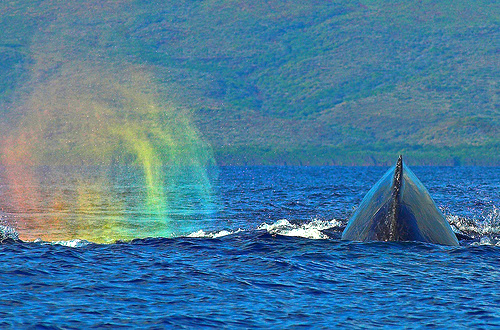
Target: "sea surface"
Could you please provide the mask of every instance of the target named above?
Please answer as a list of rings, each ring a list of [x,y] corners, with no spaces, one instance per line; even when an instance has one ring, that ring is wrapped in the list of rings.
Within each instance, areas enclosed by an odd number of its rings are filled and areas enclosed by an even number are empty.
[[[412,167],[456,232],[467,235],[459,248],[412,242],[347,242],[339,239],[343,227],[365,194],[388,168],[382,167],[222,167],[209,172],[207,180],[196,185],[189,181],[165,187],[146,187],[146,182],[124,170],[114,171],[91,170],[75,175],[74,169],[0,170],[0,213],[4,242],[0,246],[0,328],[246,328],[448,328],[500,328],[500,168],[466,167]]]

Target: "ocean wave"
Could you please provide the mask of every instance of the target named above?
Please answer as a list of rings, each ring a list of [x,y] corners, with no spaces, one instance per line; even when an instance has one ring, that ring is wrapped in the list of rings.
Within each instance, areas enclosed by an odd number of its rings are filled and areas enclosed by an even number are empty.
[[[8,226],[2,225],[0,225],[0,242],[2,242],[6,240],[13,240],[17,241],[19,240],[19,236],[17,232],[14,228]]]
[[[265,222],[256,227],[250,228],[227,229],[212,231],[205,229],[200,229],[185,235],[170,237],[159,238],[159,239],[180,238],[205,238],[214,239],[236,235],[243,234],[251,236],[263,231],[274,236],[281,236],[298,237],[308,239],[320,240],[333,239],[339,239],[347,221],[335,219],[329,220],[314,219],[306,222],[296,222],[285,219],[280,219],[270,223]],[[480,219],[475,219],[453,215],[447,215],[446,218],[456,233],[466,235],[460,239],[465,241],[465,245],[487,245],[500,246],[500,213],[498,208],[494,208],[493,211]],[[57,245],[75,248],[83,247],[94,243],[83,239],[77,239],[53,241],[44,241],[38,238],[34,243]],[[19,241],[19,235],[13,228],[6,226],[0,225],[0,242],[6,239],[10,239]],[[144,240],[139,237],[138,240]]]
[[[327,239],[339,239],[346,222],[341,220],[334,219],[330,220],[322,220],[316,219],[306,222],[294,223],[287,219],[281,219],[271,223],[263,223],[256,228],[250,229],[246,229],[211,231],[199,230],[191,233],[184,237],[195,238],[218,238],[226,236],[235,235],[244,232],[248,233],[260,231],[264,231],[272,235],[287,236],[318,240]],[[500,246],[500,222],[497,208],[495,211],[482,221],[451,215],[446,216],[446,218],[456,233],[465,235],[459,239],[467,241],[466,245],[487,245]]]
[[[55,241],[47,242],[40,239],[35,239],[34,243],[46,244],[53,245],[58,245],[68,247],[77,248],[86,246],[90,244],[92,244],[92,242],[86,240],[80,239],[63,240],[59,241]]]
[[[243,232],[245,230],[239,229],[238,230],[232,231],[228,230],[224,230],[213,232],[206,232],[203,230],[199,230],[188,235],[185,237],[196,238],[218,238]]]
[[[329,229],[341,226],[343,224],[339,221],[334,219],[329,221],[323,220],[313,220],[309,222],[304,223],[296,224],[290,222],[286,219],[282,219],[272,224],[263,223],[256,229],[261,230],[265,230],[269,233],[275,235],[289,236],[306,238],[311,239],[328,239],[331,237],[326,234],[322,231]]]
[[[286,219],[280,219],[273,223],[263,223],[255,229],[245,230],[240,228],[236,230],[223,230],[210,232],[210,231],[199,230],[191,233],[185,236],[191,238],[218,238],[226,236],[238,234],[243,232],[264,231],[272,235],[299,237],[310,239],[327,239],[332,238],[323,231],[333,228],[337,228],[342,226],[341,222],[334,219],[329,221],[323,220],[313,220],[309,222],[301,223],[293,223]]]
[[[86,246],[93,243],[86,240],[78,239],[71,239],[73,240],[63,241],[51,242],[51,244],[55,245],[59,245],[68,247],[77,248]]]
[[[472,242],[471,245],[474,246],[481,246],[485,245],[494,246],[500,246],[500,239],[497,237],[490,237],[486,236],[484,237],[480,237],[482,238],[478,241]]]
[[[493,205],[493,208],[478,218],[470,218],[462,217],[455,215],[448,215],[445,217],[455,231],[465,234],[474,238],[484,238],[484,236],[491,236],[500,234],[500,209]]]

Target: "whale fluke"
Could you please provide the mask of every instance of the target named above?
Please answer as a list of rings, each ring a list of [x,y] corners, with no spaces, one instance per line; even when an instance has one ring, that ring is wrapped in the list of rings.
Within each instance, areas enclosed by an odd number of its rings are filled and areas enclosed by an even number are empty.
[[[455,234],[441,212],[439,211],[427,190],[411,170],[405,165],[401,156],[399,156],[397,164],[389,169],[384,175],[371,189],[366,195],[359,206],[350,219],[342,234],[342,240],[367,241],[418,241],[451,246],[458,246],[459,244]]]

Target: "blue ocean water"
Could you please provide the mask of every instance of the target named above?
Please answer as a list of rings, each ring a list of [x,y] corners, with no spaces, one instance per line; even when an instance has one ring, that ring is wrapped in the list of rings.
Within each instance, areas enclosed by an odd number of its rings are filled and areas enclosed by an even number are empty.
[[[214,181],[214,206],[203,218],[194,213],[189,232],[175,237],[138,239],[107,244],[97,244],[83,240],[14,242],[10,241],[0,245],[0,328],[72,328],[99,327],[196,328],[200,327],[285,328],[306,327],[343,328],[389,327],[394,328],[492,328],[500,326],[500,195],[500,168],[448,167],[412,167],[456,231],[467,234],[471,239],[461,241],[460,248],[408,242],[381,242],[365,243],[339,241],[341,229],[364,195],[387,169],[380,167],[222,167]],[[8,225],[11,218],[21,222],[24,216],[2,207],[3,223]],[[8,190],[1,189],[3,201],[8,200]]]

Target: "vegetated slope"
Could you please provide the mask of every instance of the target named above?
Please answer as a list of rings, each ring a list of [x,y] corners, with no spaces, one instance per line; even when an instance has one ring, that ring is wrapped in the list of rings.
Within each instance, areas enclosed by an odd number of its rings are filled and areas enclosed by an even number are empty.
[[[417,2],[389,1],[222,1],[218,0],[147,3],[140,1],[45,1],[9,1],[1,4],[0,41],[0,94],[5,103],[4,111],[10,119],[15,113],[9,113],[8,105],[15,101],[35,62],[39,76],[51,75],[63,61],[99,58],[112,63],[128,62],[148,67],[177,103],[189,109],[203,136],[212,144],[219,163],[322,164],[383,164],[394,161],[397,153],[405,153],[415,164],[500,164],[500,114],[498,97],[500,13],[496,1],[421,1]],[[43,61],[33,59],[35,53],[45,54]]]

